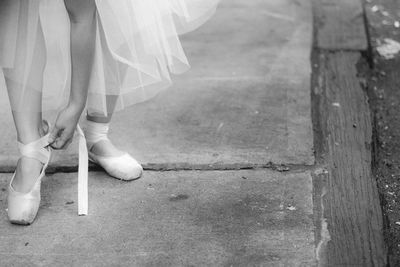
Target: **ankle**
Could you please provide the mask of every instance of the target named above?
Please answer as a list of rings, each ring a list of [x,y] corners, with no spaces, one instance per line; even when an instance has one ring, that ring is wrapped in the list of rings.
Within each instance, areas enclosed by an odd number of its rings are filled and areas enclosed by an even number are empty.
[[[19,142],[23,144],[27,144],[35,141],[41,138],[41,135],[39,130],[35,131],[31,131],[22,133],[18,133],[17,138]]]
[[[105,116],[95,115],[87,114],[86,116],[86,120],[89,121],[96,123],[101,123],[108,124],[110,123],[112,114],[107,115],[109,116]]]
[[[25,144],[26,144],[30,143],[39,139],[46,134],[49,130],[49,126],[47,122],[43,121],[35,126],[31,126],[17,131],[17,139],[20,143]]]
[[[103,140],[108,140],[108,137],[107,137],[109,129],[109,123],[104,123],[94,122],[89,120],[85,120],[83,124],[83,128],[88,147],[90,150],[93,146],[93,145]]]

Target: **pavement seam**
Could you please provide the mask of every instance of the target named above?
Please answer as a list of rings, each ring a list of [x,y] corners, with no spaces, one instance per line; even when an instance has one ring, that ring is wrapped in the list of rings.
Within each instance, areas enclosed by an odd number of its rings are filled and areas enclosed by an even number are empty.
[[[290,172],[309,171],[313,171],[318,168],[318,164],[313,165],[299,164],[274,164],[270,163],[264,164],[200,164],[196,165],[183,163],[181,164],[144,164],[143,167],[145,171],[155,171],[159,172],[166,171],[226,171],[249,170],[260,170],[267,169],[272,171],[281,172]],[[52,166],[50,165],[45,173],[51,174],[60,173],[73,173],[78,171],[78,166]],[[13,173],[15,170],[15,166],[11,165],[6,166],[2,166],[0,169],[0,173]],[[90,165],[88,170],[92,172],[99,171],[104,171],[101,167],[91,164]]]

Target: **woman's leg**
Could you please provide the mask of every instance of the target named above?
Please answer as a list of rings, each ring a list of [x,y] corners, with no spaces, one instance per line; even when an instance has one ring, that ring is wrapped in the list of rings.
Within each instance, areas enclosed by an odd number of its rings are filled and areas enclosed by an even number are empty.
[[[6,82],[14,121],[17,132],[18,141],[24,144],[29,143],[38,139],[43,135],[41,106],[42,104],[42,95],[40,90],[36,90],[31,88],[42,89],[43,75],[46,59],[45,45],[42,30],[39,24],[37,38],[34,51],[33,61],[37,67],[31,69],[28,78],[27,84],[33,87],[26,89],[23,94],[18,85],[6,78]],[[26,192],[30,191],[37,179],[43,166],[38,160],[24,157],[18,161],[15,177],[13,181],[13,186],[16,191],[21,192]],[[12,72],[13,70],[5,70],[6,74],[8,71]]]
[[[118,96],[108,95],[106,98],[107,116],[102,113],[97,113],[89,110],[87,116],[86,115],[87,120],[92,122],[106,124],[110,123],[118,100]],[[118,149],[109,141],[102,141],[95,145],[91,148],[91,152],[97,155],[108,156],[118,156],[124,153],[124,152]],[[106,61],[109,60],[109,67],[113,67],[115,72],[118,72],[121,77],[126,76],[127,67],[122,65],[117,66],[111,54],[107,49],[103,55],[105,57]],[[104,38],[101,31],[100,38]]]
[[[122,151],[115,147],[107,137],[109,127],[109,123],[112,117],[118,101],[118,95],[106,95],[106,111],[102,110],[98,112],[89,108],[88,113],[86,117],[87,121],[84,125],[84,130],[90,150],[90,156],[92,160],[104,168],[105,171],[111,176],[119,179],[128,181],[137,179],[143,174],[143,168],[136,160],[124,151]],[[104,77],[107,85],[111,86],[107,91],[114,94],[119,85],[125,78],[127,67],[118,64],[113,58],[109,50],[103,48],[102,52],[103,62],[107,67],[107,71],[114,72],[114,75]],[[105,44],[103,37],[102,26],[99,20],[100,36],[100,42]],[[90,99],[91,95],[89,93],[89,104],[101,104],[94,102],[98,99]]]
[[[108,123],[111,121],[114,111],[117,99],[117,96],[107,96],[106,100],[107,104],[107,109],[108,113],[107,116],[103,114],[100,114],[92,112],[89,111],[86,117],[90,121],[100,123]]]
[[[116,104],[117,98],[116,96],[108,96],[107,99],[107,108],[108,112],[107,116],[103,115],[104,114],[91,113],[89,112],[86,117],[88,121],[99,123],[107,124],[111,121],[113,114],[114,109]],[[103,140],[94,145],[91,149],[91,153],[92,152],[97,155],[106,156],[112,156],[110,157],[119,156],[125,153],[124,152],[115,147],[109,140]]]

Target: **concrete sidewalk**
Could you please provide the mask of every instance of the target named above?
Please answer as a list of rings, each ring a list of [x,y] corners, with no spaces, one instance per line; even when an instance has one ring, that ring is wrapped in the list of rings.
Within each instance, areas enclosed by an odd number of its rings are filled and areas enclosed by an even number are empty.
[[[125,183],[108,178],[102,173],[90,173],[90,216],[78,218],[76,203],[76,173],[49,175],[43,184],[43,201],[38,220],[30,227],[17,227],[9,225],[5,216],[5,193],[1,197],[1,214],[0,229],[2,233],[0,251],[5,267],[13,263],[46,266],[64,265],[89,266],[314,266],[314,249],[312,187],[310,168],[314,163],[310,100],[310,55],[312,35],[312,14],[310,1],[261,1],[225,0],[212,20],[199,30],[183,37],[183,42],[193,68],[187,74],[177,77],[173,86],[153,100],[133,107],[115,116],[112,126],[111,138],[118,145],[127,149],[150,170],[174,169],[170,172],[148,171],[140,181]],[[2,125],[8,125],[0,130],[2,140],[0,166],[4,171],[15,165],[17,157],[11,116],[3,110],[1,115]],[[77,166],[76,143],[65,154],[57,153],[52,165],[56,167]],[[233,169],[261,167],[270,165],[294,165],[294,170],[283,173],[267,169],[237,170]],[[1,188],[6,188],[10,174],[2,174],[0,181]],[[1,104],[8,105],[2,96]]]
[[[91,173],[90,190],[90,216],[80,218],[76,213],[76,188],[75,175],[59,174],[48,176],[43,184],[44,197],[42,203],[42,207],[35,223],[29,227],[11,226],[3,219],[0,226],[2,235],[0,248],[1,266],[46,266],[313,266],[314,249],[312,218],[311,181],[308,173],[294,173],[282,174],[267,170],[250,170],[248,171],[205,171],[149,172],[140,180],[130,183],[116,181],[101,173]],[[6,175],[1,175],[0,180],[2,185],[6,183]],[[6,214],[2,209],[0,216],[5,219]],[[1,203],[5,202],[5,196],[1,196]]]

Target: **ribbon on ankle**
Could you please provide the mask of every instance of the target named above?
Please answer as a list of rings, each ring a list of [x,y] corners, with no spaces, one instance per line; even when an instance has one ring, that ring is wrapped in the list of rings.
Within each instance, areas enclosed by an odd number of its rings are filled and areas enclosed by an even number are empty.
[[[88,149],[90,150],[94,144],[98,143],[100,141],[104,140],[108,140],[108,137],[107,137],[109,129],[109,123],[99,123],[91,121],[90,121],[86,119],[83,124],[83,128],[85,131],[85,136],[87,144]]]
[[[88,214],[88,152],[86,143],[86,139],[84,133],[79,125],[77,125],[76,131],[79,137],[79,156],[78,179],[78,216],[84,216]]]

